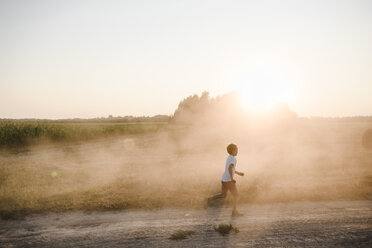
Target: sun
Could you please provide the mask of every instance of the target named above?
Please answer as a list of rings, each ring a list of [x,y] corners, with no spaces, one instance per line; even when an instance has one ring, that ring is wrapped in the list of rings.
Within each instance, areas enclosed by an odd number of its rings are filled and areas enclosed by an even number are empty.
[[[237,90],[239,99],[239,101],[243,107],[252,112],[264,112],[269,110],[273,107],[280,102],[285,102],[288,100],[283,91],[279,86],[273,83],[265,83],[262,82],[254,84],[252,83],[240,84]]]
[[[263,64],[247,69],[240,74],[237,78],[234,85],[235,89],[238,94],[238,98],[241,105],[250,112],[260,113],[272,110],[278,103],[284,102],[288,104],[294,101],[294,83],[293,78],[286,73],[285,70],[281,70],[280,67],[272,66],[268,64]]]

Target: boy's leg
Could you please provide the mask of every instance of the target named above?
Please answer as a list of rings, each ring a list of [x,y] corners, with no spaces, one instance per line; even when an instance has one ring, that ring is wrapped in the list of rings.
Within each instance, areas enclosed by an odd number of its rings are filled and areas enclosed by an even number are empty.
[[[225,198],[227,193],[228,187],[227,187],[225,182],[221,182],[221,193],[219,193],[209,198],[208,197],[208,201],[211,201],[223,198]]]
[[[229,189],[233,196],[233,208],[232,215],[235,216],[242,216],[242,214],[237,211],[238,195],[237,186],[236,188],[236,183],[234,183],[232,182],[229,188]]]
[[[236,183],[232,182],[231,182],[229,186],[230,186],[229,189],[230,191],[233,196],[233,211],[236,211],[237,209],[238,193],[236,185]]]
[[[237,211],[237,200],[238,200],[236,195],[235,197],[234,195],[233,200],[233,211]]]

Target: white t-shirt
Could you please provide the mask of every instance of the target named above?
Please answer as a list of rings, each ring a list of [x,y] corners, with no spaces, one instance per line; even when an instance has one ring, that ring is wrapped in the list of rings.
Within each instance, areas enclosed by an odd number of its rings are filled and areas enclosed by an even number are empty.
[[[222,181],[225,182],[231,181],[231,178],[229,172],[229,166],[230,164],[234,164],[233,168],[232,166],[232,171],[233,177],[235,173],[235,169],[237,161],[235,157],[231,155],[229,155],[226,160],[225,166],[225,170],[222,176]]]

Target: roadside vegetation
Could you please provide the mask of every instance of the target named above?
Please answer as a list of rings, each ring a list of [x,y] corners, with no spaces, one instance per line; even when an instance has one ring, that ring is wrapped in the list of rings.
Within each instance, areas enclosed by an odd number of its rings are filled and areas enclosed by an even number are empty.
[[[235,233],[239,233],[239,229],[238,228],[231,225],[232,224],[226,224],[222,223],[220,224],[214,228],[214,230],[223,236],[228,235],[232,230]]]
[[[180,240],[185,239],[189,236],[195,233],[194,231],[188,230],[178,230],[172,234],[169,238],[169,239],[174,240]]]
[[[151,123],[85,123],[81,122],[77,123],[61,123],[27,122],[0,122],[0,147],[12,148],[48,142],[56,142],[83,141],[112,136],[117,135],[141,134],[160,131],[160,129],[165,127],[168,124],[163,122]]]

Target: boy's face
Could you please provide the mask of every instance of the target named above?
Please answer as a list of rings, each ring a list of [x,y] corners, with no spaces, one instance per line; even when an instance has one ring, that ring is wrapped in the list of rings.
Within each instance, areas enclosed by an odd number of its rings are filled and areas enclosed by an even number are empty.
[[[232,150],[232,155],[235,156],[238,154],[238,148],[236,148],[233,152]]]

